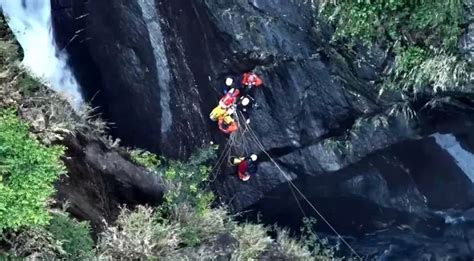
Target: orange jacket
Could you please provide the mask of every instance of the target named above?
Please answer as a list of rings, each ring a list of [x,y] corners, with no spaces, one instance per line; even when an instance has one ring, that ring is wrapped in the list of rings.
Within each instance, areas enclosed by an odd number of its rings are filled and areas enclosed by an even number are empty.
[[[221,131],[227,134],[233,133],[234,132],[238,130],[238,126],[237,122],[233,120],[231,116],[227,116],[225,117],[219,118],[218,122],[218,126]]]

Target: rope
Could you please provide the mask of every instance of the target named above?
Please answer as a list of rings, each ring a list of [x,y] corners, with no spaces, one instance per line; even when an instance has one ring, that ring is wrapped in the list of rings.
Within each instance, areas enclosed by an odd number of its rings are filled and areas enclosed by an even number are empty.
[[[245,121],[242,116],[237,110],[233,115],[234,120],[235,120],[239,127],[238,127],[237,131],[231,134],[230,135],[229,140],[231,141],[232,153],[239,157],[242,156],[249,154],[250,147],[249,145],[249,141],[247,137],[247,132],[249,131],[245,124]]]
[[[246,120],[242,113],[239,110],[236,114],[237,119],[239,124],[239,129],[241,136],[241,143],[243,147],[243,155],[248,155],[249,153],[250,148],[248,139],[247,139],[245,134],[249,131],[248,127],[245,122]]]
[[[324,216],[311,202],[293,182],[291,179],[265,149],[265,148],[253,130],[245,120],[245,118],[241,112],[237,111],[235,115],[237,119],[239,126],[237,133],[231,134],[225,148],[213,170],[214,170],[216,166],[220,169],[226,154],[230,152],[233,147],[234,149],[236,144],[243,145],[243,153],[247,153],[248,149],[247,145],[248,141],[244,138],[244,134],[248,131],[258,147],[270,160],[274,164],[285,179],[289,186],[293,196],[302,214],[306,217],[306,214],[303,209],[296,196],[295,191],[299,194],[314,211],[324,222],[337,236],[352,252],[357,257],[362,260],[361,256],[357,253],[354,249],[337,231]],[[217,174],[213,178],[215,181]],[[240,137],[241,142],[238,141]],[[245,129],[241,128],[245,126]]]
[[[229,154],[231,146],[230,145],[230,141],[228,141],[217,161],[213,168],[210,171],[210,173],[212,173],[216,170],[218,171],[211,177],[213,178],[208,181],[212,182],[215,181],[215,180],[220,173],[221,171],[221,167],[223,163],[226,156],[227,155]]]
[[[298,199],[293,188],[290,184],[291,183],[287,183],[296,202],[301,212],[306,219],[307,217],[307,216]]]
[[[315,212],[325,223],[337,236],[358,258],[362,260],[361,256],[356,252],[353,248],[337,231],[315,206],[314,206],[302,192],[292,181],[289,176],[285,173],[277,163],[269,154],[265,149],[263,145],[258,138],[255,133],[250,126],[248,126],[250,133],[253,137],[257,145],[267,156],[271,161],[277,168],[286,180],[300,195],[306,202]]]

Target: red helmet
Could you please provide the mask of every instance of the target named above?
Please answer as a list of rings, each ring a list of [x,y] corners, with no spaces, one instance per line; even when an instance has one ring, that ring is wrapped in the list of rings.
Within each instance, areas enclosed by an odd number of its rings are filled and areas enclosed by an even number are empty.
[[[245,85],[254,85],[258,87],[259,86],[263,83],[262,79],[261,79],[254,73],[250,72],[248,73],[244,73],[242,83]]]

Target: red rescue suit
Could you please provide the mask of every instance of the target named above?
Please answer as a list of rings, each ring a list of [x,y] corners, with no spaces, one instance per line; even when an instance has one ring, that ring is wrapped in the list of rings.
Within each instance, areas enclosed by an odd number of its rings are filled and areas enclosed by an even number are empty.
[[[242,83],[245,87],[251,87],[253,86],[258,87],[262,85],[263,84],[263,80],[254,73],[249,72],[243,74]]]
[[[226,93],[224,97],[223,96],[219,102],[219,105],[224,108],[226,108],[234,104],[237,100],[239,96],[240,92],[238,89],[231,89],[230,91]]]

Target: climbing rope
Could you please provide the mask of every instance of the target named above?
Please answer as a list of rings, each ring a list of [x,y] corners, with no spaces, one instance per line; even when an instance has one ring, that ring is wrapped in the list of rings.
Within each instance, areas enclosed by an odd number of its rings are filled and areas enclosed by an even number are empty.
[[[298,207],[305,218],[307,218],[307,216],[298,199],[293,188],[289,182],[287,182],[288,185],[292,194],[293,198],[294,198],[296,203],[297,203]]]
[[[210,171],[210,173],[214,173],[211,179],[209,179],[209,182],[214,182],[221,172],[221,167],[223,163],[227,160],[229,160],[225,158],[229,157],[230,153],[231,146],[231,142],[228,140],[223,150],[216,163]],[[216,171],[215,173],[213,172]]]
[[[252,128],[248,124],[244,123],[246,124],[250,134],[259,148],[270,160],[277,168],[286,180],[290,186],[294,188],[294,189],[306,202],[325,223],[337,236],[353,253],[358,258],[362,260],[361,256],[357,253],[354,249],[337,231],[324,216],[302,192],[293,182],[289,176],[285,173],[279,165],[270,155],[265,149],[263,145],[256,135]],[[295,196],[294,194],[295,199],[297,200]],[[301,206],[300,207],[302,210]]]
[[[250,142],[248,138],[247,139],[249,130],[247,126],[245,124],[245,119],[239,112],[235,112],[233,115],[234,120],[236,121],[239,127],[235,132],[230,134],[229,140],[231,141],[232,151],[233,155],[248,155],[251,149]]]
[[[246,121],[245,117],[242,112],[236,110],[235,117],[238,121],[239,125],[239,130],[243,130],[243,134],[244,134],[250,131],[250,126]],[[299,209],[304,217],[306,218],[307,216],[297,197],[293,188],[289,183],[287,183]],[[246,148],[244,153],[239,155],[248,155],[250,150],[250,147],[248,139],[244,138],[243,138],[241,143],[243,143],[245,148]],[[245,136],[242,135],[242,137],[245,137]]]
[[[248,128],[244,125],[246,120],[239,116],[236,111],[234,116],[238,121],[239,127],[238,131],[231,134],[225,146],[216,163],[210,171],[210,173],[214,173],[209,181],[212,182],[218,177],[221,172],[222,163],[226,162],[229,167],[233,165],[231,161],[232,155],[247,155],[250,150],[249,142],[247,138]]]
[[[245,134],[248,132],[257,146],[268,158],[276,167],[285,179],[290,188],[291,192],[303,215],[307,217],[295,193],[295,190],[301,197],[336,235],[352,252],[358,258],[362,260],[361,256],[353,248],[337,231],[324,216],[293,182],[291,178],[287,175],[279,165],[265,149],[265,148],[253,130],[246,121],[244,116],[241,112],[237,111],[234,114],[234,118],[239,126],[237,131],[231,134],[225,147],[218,161],[214,167],[213,170],[217,167],[219,171],[213,178],[211,182],[214,181],[220,172],[221,167],[227,156],[228,163],[230,160],[230,153],[235,153],[235,155],[248,155],[250,146]]]

